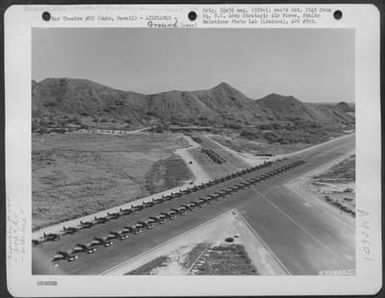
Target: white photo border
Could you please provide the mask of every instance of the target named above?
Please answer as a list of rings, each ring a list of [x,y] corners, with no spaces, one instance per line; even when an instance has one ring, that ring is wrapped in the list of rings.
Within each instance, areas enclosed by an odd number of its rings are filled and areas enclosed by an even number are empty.
[[[202,24],[199,17],[204,7],[236,7],[241,5],[228,5],[45,5],[15,5],[8,8],[4,16],[5,40],[5,108],[6,182],[7,238],[7,286],[11,295],[24,297],[49,296],[194,296],[220,295],[224,296],[257,295],[368,295],[377,293],[382,287],[381,211],[381,125],[380,102],[380,13],[376,6],[369,4],[307,4],[285,5],[280,4],[264,5],[242,5],[246,7],[329,7],[341,10],[344,15],[343,20],[337,21],[332,18],[321,18],[317,24],[301,24],[283,25],[278,24],[254,25],[230,24],[231,28],[349,28],[355,30],[356,50],[356,80],[355,87],[356,101],[356,194],[357,198],[356,237],[356,276],[350,276],[192,276],[129,276],[46,276],[32,275],[31,262],[31,121],[31,28],[88,27],[120,27],[145,28],[147,23],[138,21],[127,25],[119,23],[110,24],[102,21],[95,21],[84,24],[65,22],[46,22],[41,19],[42,11],[48,11],[55,15],[85,15],[97,11],[103,15],[113,15],[122,10],[138,12],[152,11],[154,13],[167,12],[183,22],[188,22],[187,14],[192,10],[198,13],[197,28],[229,28],[229,25],[218,24],[206,25]],[[57,280],[57,286],[38,286],[37,281],[42,280]],[[14,243],[15,236],[20,243]]]

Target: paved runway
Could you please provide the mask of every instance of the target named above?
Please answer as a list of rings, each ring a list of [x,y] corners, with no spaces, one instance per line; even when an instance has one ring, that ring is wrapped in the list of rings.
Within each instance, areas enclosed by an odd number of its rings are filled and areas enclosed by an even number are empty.
[[[354,228],[348,226],[326,212],[310,205],[285,188],[281,187],[266,195],[260,193],[253,203],[249,203],[241,207],[241,211],[251,226],[281,261],[290,273],[302,275],[311,274],[319,274],[319,271],[345,269],[355,269]]]
[[[354,148],[356,136],[352,135],[301,154],[300,158],[306,161],[304,165],[274,177],[260,184],[256,184],[251,188],[247,188],[228,197],[168,222],[138,235],[132,235],[124,241],[114,240],[114,245],[106,248],[98,246],[98,251],[91,255],[79,254],[79,259],[73,262],[59,262],[59,269],[58,274],[98,274],[178,235],[232,208],[238,208],[252,227],[282,262],[291,274],[318,274],[321,270],[355,269],[355,255],[354,228],[343,222],[334,215],[309,204],[281,185],[341,155]],[[225,188],[250,177],[254,177],[272,168],[267,168],[211,187],[143,210],[135,214],[124,216],[79,232],[72,235],[63,236],[60,240],[32,248],[35,255],[49,259],[58,250],[69,250],[77,243],[87,243],[95,236],[106,236],[110,230],[114,231],[160,213],[210,194],[220,189]],[[33,274],[52,274],[51,269],[46,271],[40,267],[33,266]],[[288,163],[300,157],[294,157],[273,167],[278,167],[284,163]]]

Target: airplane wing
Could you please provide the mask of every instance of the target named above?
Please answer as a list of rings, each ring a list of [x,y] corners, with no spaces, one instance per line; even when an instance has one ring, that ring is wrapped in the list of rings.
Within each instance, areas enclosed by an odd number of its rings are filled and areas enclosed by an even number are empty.
[[[77,247],[73,248],[70,252],[70,254],[75,253],[77,253],[82,252],[82,248],[80,247]]]
[[[90,247],[99,245],[101,243],[97,240],[93,240],[89,245]]]
[[[59,254],[58,254],[54,256],[51,261],[54,261],[61,260],[65,257]]]

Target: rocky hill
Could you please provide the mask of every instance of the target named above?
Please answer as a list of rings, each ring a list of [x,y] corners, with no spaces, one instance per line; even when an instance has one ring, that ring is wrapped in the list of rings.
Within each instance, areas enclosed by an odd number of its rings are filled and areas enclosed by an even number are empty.
[[[32,81],[32,115],[35,122],[49,121],[61,124],[69,122],[97,127],[110,126],[114,127],[129,126],[141,126],[161,123],[166,124],[190,124],[213,125],[219,126],[228,123],[235,123],[239,125],[249,125],[274,121],[304,120],[309,121],[334,123],[338,125],[354,123],[354,114],[343,105],[321,104],[310,104],[304,103],[291,96],[286,97],[276,94],[271,94],[263,98],[256,100],[249,98],[239,91],[226,83],[222,83],[208,90],[192,91],[171,91],[148,95],[114,89],[88,80],[60,78],[61,79],[46,79],[40,82]]]
[[[354,105],[350,104],[347,103],[342,101],[343,102],[339,102],[336,106],[336,108],[344,112],[348,112],[349,114],[349,112],[353,113],[355,112],[355,108]]]
[[[143,112],[142,107],[145,100],[145,96],[137,93],[118,90],[101,85],[88,80],[72,79],[47,79],[37,83],[33,81],[32,90],[32,113],[33,117],[38,117],[56,115],[81,116],[90,116],[94,117],[103,116],[109,116],[112,118],[124,118],[138,120]]]
[[[341,106],[342,103],[334,104],[327,104],[305,103],[302,102],[292,96],[283,96],[274,93],[255,101],[259,106],[264,107],[271,112],[276,120],[295,120],[310,121],[319,123],[344,124],[348,125],[354,123],[355,117],[350,112],[353,110],[345,103],[348,107],[347,109],[345,105]]]
[[[312,110],[308,106],[292,96],[284,96],[277,94],[272,93],[260,99],[256,100],[256,104],[268,110],[273,115],[276,120],[291,120],[295,119],[308,120],[310,121],[315,120],[316,116]]]

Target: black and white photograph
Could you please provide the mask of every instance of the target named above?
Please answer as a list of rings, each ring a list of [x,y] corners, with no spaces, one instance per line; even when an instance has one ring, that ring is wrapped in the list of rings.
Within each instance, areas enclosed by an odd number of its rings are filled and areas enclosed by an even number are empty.
[[[33,274],[197,275],[355,275],[355,89],[354,30],[348,29],[243,29],[164,30],[160,32],[146,29],[32,29],[32,186]]]
[[[5,17],[6,250],[7,262],[7,286],[12,296],[88,296],[144,296],[347,295],[375,295],[381,288],[381,193],[380,20],[378,10],[372,5],[291,5],[169,5],[14,6],[7,10]]]

